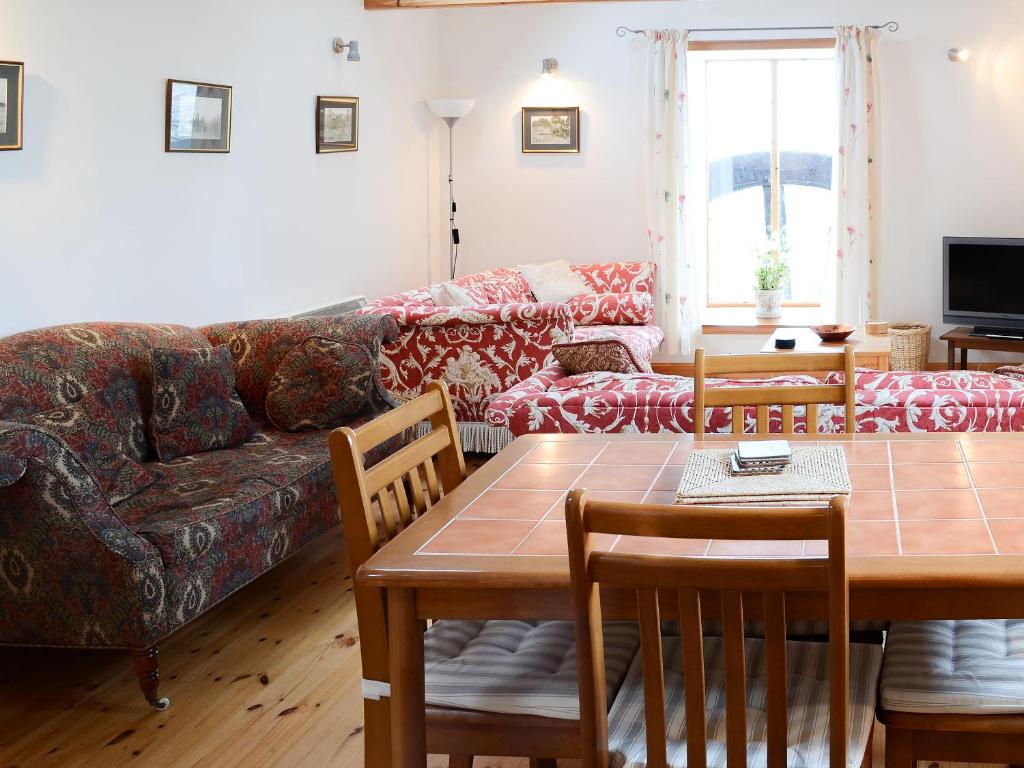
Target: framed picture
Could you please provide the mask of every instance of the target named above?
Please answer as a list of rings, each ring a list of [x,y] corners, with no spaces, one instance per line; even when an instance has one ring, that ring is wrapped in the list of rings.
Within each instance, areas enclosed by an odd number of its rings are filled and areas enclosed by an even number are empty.
[[[318,96],[316,107],[316,153],[346,152],[358,150],[359,120],[359,99],[355,97],[334,97]]]
[[[20,62],[0,61],[0,150],[21,150],[23,146],[23,135],[24,64]]]
[[[580,153],[579,128],[579,107],[522,107],[522,153]]]
[[[232,90],[230,86],[175,80],[167,80],[165,152],[212,152],[226,153],[230,151],[232,110]]]

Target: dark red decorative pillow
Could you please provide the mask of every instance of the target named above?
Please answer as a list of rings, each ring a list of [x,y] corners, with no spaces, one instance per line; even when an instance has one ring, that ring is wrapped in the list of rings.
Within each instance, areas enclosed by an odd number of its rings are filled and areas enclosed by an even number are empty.
[[[552,345],[552,354],[569,375],[596,372],[631,373],[648,373],[652,371],[649,364],[645,364],[623,340],[616,338],[596,339],[558,344]]]
[[[651,294],[638,292],[626,292],[622,293],[606,293],[586,294],[570,298],[566,302],[572,311],[574,322],[578,325],[644,325],[653,324],[655,312],[654,302]]]
[[[281,361],[269,385],[266,400],[266,411],[272,423],[284,431],[302,431],[337,428],[367,405],[374,382],[374,361],[369,351],[364,345],[321,337],[310,337],[291,349]]]
[[[1024,380],[1024,366],[1017,366],[1009,365],[999,367],[994,370],[995,374],[1019,380]]]
[[[95,479],[100,490],[112,506],[146,489],[162,477],[162,473],[137,463],[130,455],[143,455],[145,448],[145,436],[137,383],[127,376],[113,381],[105,388],[88,394],[77,402],[33,415],[27,421],[62,439]]]
[[[236,391],[233,361],[227,345],[212,348],[188,350],[157,348],[152,351],[154,382],[151,433],[158,457],[163,461],[208,450],[234,447],[244,442],[253,432],[252,422]]]

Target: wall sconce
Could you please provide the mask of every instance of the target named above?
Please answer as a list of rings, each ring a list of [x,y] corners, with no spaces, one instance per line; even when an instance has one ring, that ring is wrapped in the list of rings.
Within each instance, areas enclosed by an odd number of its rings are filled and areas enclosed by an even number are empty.
[[[360,62],[359,45],[358,41],[352,40],[346,43],[342,38],[337,37],[333,40],[332,49],[337,54],[341,54],[348,48],[347,61]]]
[[[950,61],[956,63],[964,63],[970,58],[970,52],[968,49],[950,48],[947,55]]]
[[[545,58],[542,62],[542,77],[547,77],[557,75],[559,68],[558,60],[554,58]]]

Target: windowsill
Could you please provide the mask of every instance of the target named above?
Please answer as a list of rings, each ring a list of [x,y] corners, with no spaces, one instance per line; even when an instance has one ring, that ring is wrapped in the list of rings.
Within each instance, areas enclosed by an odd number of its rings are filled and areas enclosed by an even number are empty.
[[[779,328],[792,327],[804,327],[822,323],[822,307],[783,307],[783,314],[781,318],[773,319],[758,319],[754,307],[715,307],[705,309],[702,318],[702,333],[706,335],[731,334],[769,335]]]

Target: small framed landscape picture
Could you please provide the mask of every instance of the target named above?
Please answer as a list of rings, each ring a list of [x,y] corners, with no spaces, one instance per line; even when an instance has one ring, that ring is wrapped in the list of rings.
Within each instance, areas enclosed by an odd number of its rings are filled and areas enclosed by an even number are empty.
[[[522,112],[522,153],[580,153],[579,128],[579,107],[523,107]]]
[[[20,150],[23,146],[22,130],[23,124],[24,70],[24,63],[18,62],[0,61],[0,150]]]
[[[346,152],[358,150],[359,124],[359,99],[355,97],[334,97],[318,96],[316,107],[316,153]]]
[[[201,152],[226,153],[230,151],[232,119],[232,88],[228,86],[186,81],[168,80],[166,103],[165,152]]]

